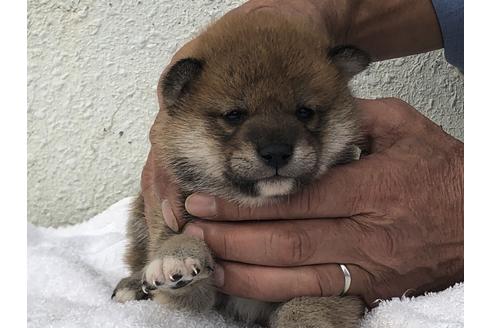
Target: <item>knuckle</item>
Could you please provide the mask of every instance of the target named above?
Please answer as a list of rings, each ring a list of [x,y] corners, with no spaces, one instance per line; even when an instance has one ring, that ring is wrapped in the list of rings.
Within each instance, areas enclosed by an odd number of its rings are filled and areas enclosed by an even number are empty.
[[[283,231],[273,234],[271,240],[271,249],[277,250],[278,256],[276,256],[277,265],[299,265],[305,263],[312,255],[313,251],[312,242],[305,231],[301,230],[288,229],[288,230]]]
[[[256,276],[252,274],[247,274],[246,277],[246,281],[243,287],[245,287],[244,292],[245,296],[247,296],[258,299],[262,299],[266,297],[264,290],[266,289],[260,287],[259,283]]]
[[[229,238],[232,236],[229,234],[221,234],[220,252],[220,256],[224,259],[230,259],[231,250],[230,247],[230,243],[231,245]]]
[[[218,258],[227,260],[231,260],[231,256],[234,256],[234,248],[232,247],[235,243],[234,242],[234,238],[237,238],[237,235],[228,231],[227,232],[222,229],[204,229],[205,242],[212,251]]]
[[[313,282],[313,287],[312,296],[322,297],[323,296],[332,296],[334,293],[334,287],[331,279],[327,278],[325,273],[320,270],[319,268],[313,267],[311,270]]]

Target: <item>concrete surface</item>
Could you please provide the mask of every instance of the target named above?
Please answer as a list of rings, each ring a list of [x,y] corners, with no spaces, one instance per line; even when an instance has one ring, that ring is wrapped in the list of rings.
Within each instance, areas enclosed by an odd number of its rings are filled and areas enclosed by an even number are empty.
[[[177,48],[208,23],[244,1],[181,0],[177,1],[131,0],[28,0],[28,221],[45,226],[55,226],[78,222],[89,218],[118,200],[138,192],[140,174],[148,149],[147,135],[157,109],[155,91],[159,74]],[[364,97],[398,96],[412,104],[454,136],[463,139],[463,77],[445,62],[441,51],[375,64],[353,82],[354,94]]]

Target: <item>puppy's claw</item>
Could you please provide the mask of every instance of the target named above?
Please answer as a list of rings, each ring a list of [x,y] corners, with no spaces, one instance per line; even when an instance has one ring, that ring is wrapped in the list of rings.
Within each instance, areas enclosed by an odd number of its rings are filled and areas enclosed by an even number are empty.
[[[149,295],[149,291],[155,290],[156,289],[155,284],[155,282],[153,282],[153,285],[151,285],[145,281],[142,284],[141,288],[143,292],[147,295]]]

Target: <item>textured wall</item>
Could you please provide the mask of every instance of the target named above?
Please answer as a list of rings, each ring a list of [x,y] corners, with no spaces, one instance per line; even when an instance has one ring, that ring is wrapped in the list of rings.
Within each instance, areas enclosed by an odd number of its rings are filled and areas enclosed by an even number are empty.
[[[28,0],[28,220],[43,225],[57,225],[77,222],[89,218],[112,203],[138,191],[140,173],[148,150],[147,134],[157,109],[155,90],[159,75],[172,54],[188,39],[208,22],[243,2],[238,0],[213,1],[209,0],[158,1],[154,0]],[[455,136],[463,138],[463,78],[446,64],[440,51],[427,54],[375,64],[353,82],[354,94],[365,97],[398,96],[411,103]]]

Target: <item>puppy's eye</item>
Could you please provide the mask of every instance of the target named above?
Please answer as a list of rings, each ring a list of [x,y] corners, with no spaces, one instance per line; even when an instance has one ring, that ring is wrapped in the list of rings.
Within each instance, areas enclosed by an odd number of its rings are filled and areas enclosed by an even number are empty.
[[[223,117],[225,121],[231,124],[237,124],[243,121],[246,116],[247,115],[243,112],[239,110],[233,110],[224,114]]]
[[[296,116],[300,121],[305,122],[309,120],[314,115],[314,111],[312,109],[305,107],[301,107],[296,110]]]

